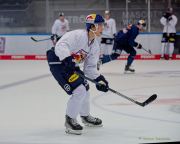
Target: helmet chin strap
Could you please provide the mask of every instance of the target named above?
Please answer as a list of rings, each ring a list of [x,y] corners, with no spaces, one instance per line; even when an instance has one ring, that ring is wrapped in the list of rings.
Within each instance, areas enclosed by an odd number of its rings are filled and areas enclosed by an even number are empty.
[[[141,31],[145,31],[146,30],[146,26],[141,25]]]
[[[94,30],[90,29],[90,30],[94,35],[96,37],[98,36],[94,33],[97,32],[98,26],[98,24],[94,24],[94,25],[96,29],[97,30]]]

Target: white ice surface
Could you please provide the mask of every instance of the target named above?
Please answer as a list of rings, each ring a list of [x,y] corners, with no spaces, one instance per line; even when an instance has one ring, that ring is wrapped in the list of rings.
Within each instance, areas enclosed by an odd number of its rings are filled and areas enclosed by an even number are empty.
[[[84,128],[83,134],[79,136],[73,135],[69,135],[64,132],[64,118],[67,101],[69,97],[65,93],[58,85],[57,83],[51,75],[46,61],[0,61],[0,140],[0,144],[107,144],[150,143],[170,141],[180,141],[180,61],[140,61],[138,60],[134,62],[135,74],[123,74],[123,71],[126,61],[115,61],[102,66],[100,71],[107,79],[111,88],[138,101],[143,101],[156,92],[158,96],[157,100],[145,107],[141,107],[111,92],[103,93],[96,90],[94,84],[91,84],[91,114],[100,118],[103,120],[103,128]],[[79,117],[78,119],[81,124]]]

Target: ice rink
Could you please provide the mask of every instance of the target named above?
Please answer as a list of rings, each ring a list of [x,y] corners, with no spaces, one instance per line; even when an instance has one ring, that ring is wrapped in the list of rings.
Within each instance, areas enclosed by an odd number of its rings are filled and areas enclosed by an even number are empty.
[[[143,101],[155,93],[159,97],[153,102],[145,107],[141,107],[117,95],[110,92],[104,93],[97,91],[93,83],[90,84],[91,100],[91,114],[100,118],[103,120],[103,128],[90,128],[84,127],[83,134],[81,135],[69,135],[64,132],[64,120],[66,104],[69,97],[59,86],[51,75],[46,61],[0,61],[0,144],[111,144],[123,144],[150,143],[161,142],[180,141],[180,61],[171,60],[167,61],[161,60],[156,61],[156,60],[149,61],[137,60],[134,62],[135,74],[124,74],[123,72],[126,61],[121,60],[112,62],[102,66],[100,71],[107,79],[111,88],[132,98],[138,101]],[[80,119],[78,118],[79,122],[81,123]]]

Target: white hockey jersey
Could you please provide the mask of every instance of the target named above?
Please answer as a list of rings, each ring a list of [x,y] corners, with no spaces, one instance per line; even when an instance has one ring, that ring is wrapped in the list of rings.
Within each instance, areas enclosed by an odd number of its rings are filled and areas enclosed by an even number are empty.
[[[84,57],[85,57],[83,62],[84,64],[84,70],[83,70],[85,74],[86,75],[90,78],[94,79],[98,77],[100,75],[98,71],[97,70],[97,64],[99,57],[100,52],[100,48],[96,37],[92,42],[89,42],[88,38],[88,34],[86,30],[80,29],[78,30],[76,30],[68,32],[65,34],[63,36],[56,44],[55,49],[55,54],[59,57],[60,61],[73,54],[83,53]]]
[[[104,38],[113,38],[113,34],[117,33],[116,32],[116,23],[114,19],[110,18],[111,19],[105,20],[105,24],[102,36]]]
[[[64,22],[63,22],[58,19],[56,19],[52,27],[52,34],[56,34],[56,35],[60,36],[64,35],[68,30],[69,32],[69,23],[67,19],[64,19]]]
[[[176,33],[176,28],[175,27],[177,23],[177,17],[174,15],[172,15],[172,19],[170,21],[166,21],[168,20],[164,17],[161,18],[160,21],[163,26],[164,26],[163,31],[163,33]]]

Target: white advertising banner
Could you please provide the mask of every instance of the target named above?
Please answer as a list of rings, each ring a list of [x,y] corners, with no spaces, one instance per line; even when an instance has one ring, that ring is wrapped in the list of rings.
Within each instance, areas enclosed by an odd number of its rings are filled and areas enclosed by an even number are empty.
[[[49,38],[50,38],[50,35],[0,35],[0,55],[45,55],[47,49],[50,49],[53,45],[51,41],[52,40],[48,40],[37,42],[34,41],[30,38],[33,37],[38,40]],[[151,50],[153,54],[160,54],[161,44],[161,34],[140,34],[137,38],[137,42],[141,43],[145,49],[149,49]],[[143,50],[137,50],[137,54],[145,54],[147,53]]]
[[[52,43],[51,40],[42,41],[40,42],[36,42],[31,39],[31,37],[33,37],[37,39],[43,39],[51,37],[48,35],[0,35],[0,51],[4,51],[2,52],[0,52],[0,55],[45,55],[47,49],[51,48],[52,47]],[[3,41],[2,43],[3,38],[5,42],[4,48],[2,48],[3,44],[2,45]]]

